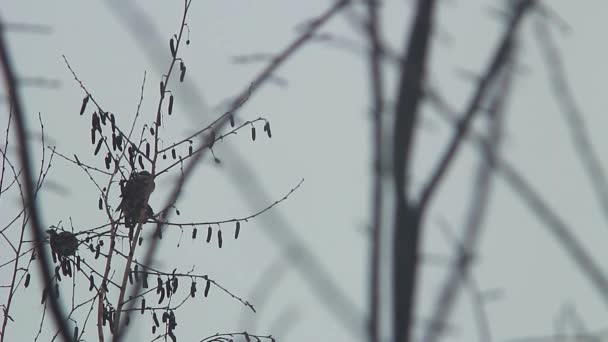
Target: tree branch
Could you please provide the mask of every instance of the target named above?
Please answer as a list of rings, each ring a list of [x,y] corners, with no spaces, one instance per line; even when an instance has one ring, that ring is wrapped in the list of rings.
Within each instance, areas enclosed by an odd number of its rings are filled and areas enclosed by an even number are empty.
[[[36,189],[33,179],[33,168],[29,151],[26,130],[25,114],[18,89],[17,81],[12,62],[9,56],[8,45],[5,40],[5,30],[1,19],[0,21],[0,64],[4,78],[5,86],[9,95],[9,102],[13,107],[15,122],[16,135],[18,142],[18,148],[20,160],[23,167],[23,182],[25,186],[26,202],[26,208],[30,212],[31,220],[30,226],[32,233],[36,240],[40,267],[45,288],[51,288],[51,274],[48,253],[44,250],[42,242],[45,237],[43,231],[43,227],[37,206],[35,193]],[[60,330],[62,336],[65,341],[71,341],[72,338],[69,333],[67,323],[64,319],[65,315],[62,308],[59,304],[56,296],[52,294],[47,298],[50,300],[53,319]]]
[[[408,203],[407,194],[407,173],[410,165],[413,136],[422,96],[423,79],[428,59],[428,53],[432,31],[432,21],[436,2],[432,0],[418,0],[416,14],[407,46],[407,54],[402,63],[400,83],[395,112],[394,142],[393,159],[395,195],[395,221],[393,247],[393,329],[395,342],[405,342],[409,341],[412,313],[414,309],[414,289],[416,281],[416,271],[420,225],[420,216],[417,208]]]

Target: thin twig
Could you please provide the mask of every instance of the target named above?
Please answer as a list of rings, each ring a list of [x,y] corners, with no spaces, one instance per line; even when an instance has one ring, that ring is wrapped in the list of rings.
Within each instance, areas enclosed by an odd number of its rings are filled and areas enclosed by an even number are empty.
[[[245,222],[262,214],[268,211],[277,205],[284,201],[296,191],[303,183],[305,179],[301,179],[296,186],[289,190],[289,192],[279,199],[273,202],[262,209],[246,216],[238,218],[227,219],[223,220],[212,221],[192,222],[183,223],[173,222],[163,222],[163,225],[170,226],[185,226],[208,225],[214,225],[218,224],[245,221]]]
[[[23,218],[23,222],[21,226],[20,234],[16,249],[13,245],[11,241],[7,239],[7,241],[11,246],[15,254],[13,272],[9,288],[7,301],[3,309],[4,311],[4,316],[0,333],[0,341],[4,341],[4,337],[6,334],[6,329],[9,317],[16,286],[20,284],[21,278],[17,283],[17,272],[24,269],[19,267],[19,258],[23,246],[25,242],[25,237],[26,229],[30,216],[26,214]],[[52,158],[54,154],[52,154],[45,172],[45,158],[46,154],[43,152],[41,161],[40,171],[36,183],[36,188],[34,196],[37,196],[39,191],[43,184],[51,164]],[[26,208],[25,201],[25,196],[20,182],[15,178],[19,186],[23,208]],[[42,133],[42,138],[41,142],[42,146],[42,150],[44,151],[44,126],[39,113],[39,120]],[[1,236],[5,237],[3,231]],[[28,267],[26,270],[29,269],[29,262]],[[13,168],[13,174],[15,171]]]
[[[0,171],[0,198],[3,192],[2,187],[4,180],[5,169],[5,165],[7,161],[7,156],[6,154],[8,151],[9,140],[11,123],[13,112],[13,107],[11,103],[9,106],[9,110],[6,130],[5,135],[6,133],[4,145],[2,152],[2,168]],[[9,185],[10,186],[6,188],[8,189],[11,186]]]

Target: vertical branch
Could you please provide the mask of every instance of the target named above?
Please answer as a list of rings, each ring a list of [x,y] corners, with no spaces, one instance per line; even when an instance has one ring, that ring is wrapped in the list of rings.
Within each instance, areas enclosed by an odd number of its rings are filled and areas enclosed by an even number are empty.
[[[380,310],[380,254],[382,215],[382,146],[382,119],[384,95],[381,65],[381,50],[379,32],[378,0],[367,0],[368,14],[369,64],[372,101],[373,125],[373,172],[372,219],[370,249],[370,277],[369,302],[370,308],[368,321],[370,342],[380,342]]]
[[[110,238],[111,243],[110,244],[103,276],[101,284],[99,288],[98,295],[97,318],[97,327],[98,341],[103,342],[104,340],[104,335],[103,330],[104,326],[103,322],[104,318],[103,311],[104,313],[104,301],[106,293],[106,284],[108,283],[112,264],[112,257],[114,253],[115,240],[118,228],[118,222],[113,221],[110,216],[111,222],[110,223],[111,227]],[[106,210],[108,211],[108,215],[110,215],[108,208],[106,205]]]
[[[156,128],[154,134],[154,156],[152,160],[151,171],[152,177],[155,177],[158,157],[160,153],[158,147],[159,139],[159,128],[161,125],[161,111],[169,81],[174,67],[177,60],[177,52],[181,44],[187,16],[191,0],[184,0],[184,7],[179,32],[176,39],[175,49],[172,53],[171,63],[167,72],[164,76],[164,83],[161,79],[161,90],[154,124]],[[122,310],[125,303],[125,296],[127,289],[127,283],[139,237],[141,234],[143,224],[143,220],[140,219],[130,246],[129,254],[127,258],[122,276],[122,281],[117,304],[117,309],[113,325],[114,334],[113,341],[120,341],[124,333],[126,324],[121,325]],[[149,265],[152,256],[150,251],[155,251],[155,247],[157,243],[157,239],[153,239],[152,246],[148,251],[149,258],[143,265]],[[142,218],[146,215],[145,205],[141,210],[139,217]],[[147,191],[147,195],[144,203],[148,203],[149,198],[151,191]],[[159,222],[156,230],[159,235],[161,226]],[[174,200],[171,204],[176,202]]]
[[[10,310],[14,292],[14,288],[19,262],[20,251],[22,244],[24,231],[27,225],[23,224],[21,231],[21,238],[17,249],[13,248],[15,255],[15,264],[13,268],[13,273],[9,290],[9,294],[4,308],[2,326],[0,330],[0,342],[4,342],[6,334],[6,328],[10,314]],[[4,146],[0,151],[2,154],[2,166],[0,178],[0,196],[2,196],[2,188],[5,171],[5,165],[10,162],[7,156],[8,146],[10,131],[12,115],[13,110],[12,105],[9,105],[9,114],[7,124],[6,134]],[[13,168],[14,176],[14,180],[19,186],[20,193],[23,206],[25,207],[25,200],[21,184],[19,182],[18,175]],[[4,229],[0,232],[4,237]],[[10,244],[10,240],[7,237],[6,239]]]
[[[416,14],[407,46],[407,54],[402,63],[399,89],[395,113],[394,148],[393,152],[396,211],[393,246],[393,301],[394,305],[393,328],[395,342],[409,342],[412,311],[414,310],[414,288],[416,280],[416,257],[418,249],[418,243],[420,216],[416,207],[408,203],[407,194],[406,172],[409,170],[414,130],[419,110],[419,104],[422,98],[422,86],[432,31],[432,23],[435,4],[434,0],[418,0]]]
[[[15,119],[16,136],[18,141],[18,148],[20,160],[23,167],[23,176],[25,188],[26,202],[26,210],[30,213],[31,219],[31,227],[32,234],[35,238],[37,247],[40,267],[45,288],[50,288],[51,284],[51,276],[49,259],[42,246],[43,236],[42,224],[39,215],[36,200],[35,191],[36,191],[33,179],[33,167],[30,160],[30,156],[26,134],[26,128],[25,115],[19,93],[17,87],[17,80],[14,72],[13,65],[8,53],[8,45],[5,40],[5,30],[0,19],[0,66],[2,70],[5,86],[9,95],[9,103],[12,105]],[[67,323],[64,318],[65,316],[56,296],[51,294],[47,297],[50,301],[53,318],[60,331],[64,341],[71,341],[72,338],[68,330]]]
[[[142,230],[142,223],[139,223],[131,245],[125,268],[125,273],[122,281],[115,321],[115,330],[112,341],[117,342],[122,341],[125,331],[126,323],[121,324],[120,317],[121,311],[131,311],[135,301],[130,302],[127,309],[123,310],[125,293],[126,293],[128,274],[130,270],[135,248]],[[176,202],[181,193],[185,182],[189,179],[192,174],[194,169],[203,157],[203,153],[196,153],[190,160],[183,172],[178,179],[166,205],[161,212],[167,213],[166,219],[168,220],[170,216],[168,209],[172,204]],[[151,239],[149,247],[145,253],[143,265],[147,266],[151,264],[153,256],[157,249],[160,238],[155,236],[161,231],[164,222],[158,221],[154,230],[154,234],[155,238]],[[135,295],[139,291],[138,286],[134,286],[131,291]],[[206,145],[210,141],[204,141]],[[144,213],[143,209],[140,218]],[[145,199],[147,204],[148,198]]]
[[[175,50],[172,54],[171,62],[167,72],[164,76],[165,79],[163,83],[161,76],[161,90],[154,124],[156,128],[154,134],[154,156],[152,162],[152,169],[151,173],[154,177],[156,174],[156,167],[159,154],[159,150],[158,146],[159,140],[159,127],[161,126],[162,106],[164,101],[166,90],[168,86],[173,69],[178,59],[177,57],[177,53],[180,47],[184,30],[186,26],[186,19],[191,0],[184,0],[184,8],[179,32],[176,41]]]

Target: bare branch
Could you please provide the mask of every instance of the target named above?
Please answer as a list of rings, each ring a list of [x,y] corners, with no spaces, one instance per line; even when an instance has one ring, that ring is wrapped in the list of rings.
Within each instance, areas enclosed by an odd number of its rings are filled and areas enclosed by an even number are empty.
[[[367,0],[368,18],[368,35],[370,80],[372,93],[373,135],[373,167],[372,214],[370,248],[370,278],[369,301],[370,305],[369,330],[370,342],[380,342],[380,288],[381,284],[380,277],[381,264],[380,259],[383,198],[382,176],[383,138],[382,130],[383,130],[384,93],[381,63],[381,39],[379,35],[379,24],[380,20],[378,8],[379,4],[377,0]]]
[[[464,226],[464,235],[461,242],[459,240],[457,253],[448,275],[438,293],[430,322],[421,341],[432,342],[438,339],[456,301],[461,285],[467,279],[471,262],[474,257],[477,243],[481,237],[482,229],[482,222],[488,206],[491,189],[492,168],[499,150],[502,134],[503,111],[509,95],[512,84],[514,56],[510,51],[507,57],[509,65],[503,69],[498,77],[499,81],[493,89],[493,94],[487,115],[488,119],[488,137],[484,146],[485,152],[490,159],[480,161],[477,173],[474,177],[476,183],[474,187],[467,219]]]
[[[590,138],[590,134],[586,128],[583,116],[570,88],[566,77],[565,70],[560,54],[548,30],[547,23],[540,19],[536,21],[535,29],[538,45],[540,47],[546,61],[545,65],[550,78],[548,83],[553,91],[555,99],[563,116],[569,130],[573,145],[577,152],[576,154],[580,159],[588,178],[592,185],[592,189],[601,208],[605,219],[608,223],[608,182],[598,154],[596,151]]]
[[[487,92],[506,62],[512,48],[515,36],[523,18],[533,6],[535,0],[519,0],[519,2],[514,6],[511,17],[501,41],[482,78],[480,79],[475,92],[468,105],[446,150],[440,160],[439,164],[422,191],[419,202],[420,209],[424,210],[431,198],[435,193],[437,187],[447,172],[455,157],[471,124],[473,119],[485,97]]]
[[[409,172],[414,131],[419,113],[419,105],[422,100],[424,75],[427,64],[429,47],[433,30],[433,19],[436,1],[432,0],[418,0],[416,6],[415,15],[406,47],[406,58],[402,61],[395,115],[393,150],[393,172],[395,192],[395,219],[393,235],[393,338],[395,342],[407,342],[410,338],[410,329],[412,325],[412,313],[414,309],[414,293],[417,271],[417,255],[419,246],[420,218],[419,211],[408,202],[407,176],[405,172]]]

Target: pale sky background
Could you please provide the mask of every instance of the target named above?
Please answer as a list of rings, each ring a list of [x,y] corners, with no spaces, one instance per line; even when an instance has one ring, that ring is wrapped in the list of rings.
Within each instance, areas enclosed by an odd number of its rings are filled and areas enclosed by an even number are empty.
[[[275,74],[288,84],[267,83],[239,112],[238,122],[263,116],[271,122],[273,139],[266,139],[259,124],[257,141],[251,142],[248,129],[216,145],[215,152],[223,162],[219,167],[206,157],[179,203],[179,222],[217,220],[248,216],[282,197],[304,177],[303,186],[271,212],[243,224],[239,240],[232,239],[233,223],[222,227],[225,245],[205,244],[203,227],[193,242],[190,229],[174,230],[166,232],[158,259],[161,267],[206,274],[256,306],[257,314],[248,313],[241,304],[214,288],[205,300],[201,293],[177,312],[179,341],[196,341],[218,332],[248,331],[260,335],[272,334],[282,341],[342,341],[365,340],[363,319],[358,332],[346,329],[326,307],[305,279],[311,276],[294,267],[284,253],[294,248],[275,241],[291,228],[331,275],[355,309],[350,314],[362,320],[367,309],[368,240],[365,233],[370,221],[370,133],[367,56],[361,52],[315,41],[310,43]],[[126,1],[49,2],[2,0],[0,7],[1,20],[50,26],[50,34],[9,33],[10,49],[19,74],[59,80],[59,89],[24,88],[23,97],[31,130],[36,132],[38,111],[44,120],[48,143],[64,154],[103,167],[103,162],[92,157],[89,116],[78,116],[83,93],[66,68],[60,55],[66,56],[82,81],[105,109],[114,112],[121,127],[129,126],[138,102],[143,73],[148,72],[139,126],[152,122],[158,99],[158,83],[170,60],[168,40],[180,27],[182,1],[134,1],[152,19],[162,40],[143,49],[116,13],[125,11]],[[485,305],[495,341],[512,341],[522,337],[550,335],[563,326],[564,311],[575,309],[591,332],[606,329],[606,305],[545,228],[502,180],[496,181],[477,258],[472,271],[481,289],[501,294]],[[233,64],[232,56],[278,52],[297,36],[298,26],[327,9],[328,1],[265,0],[261,1],[228,0],[220,1],[193,1],[188,18],[191,44],[179,50],[187,66],[186,84],[169,84],[176,97],[174,112],[163,132],[166,144],[207,124],[218,114],[217,106],[243,90],[266,63]],[[548,84],[549,77],[533,31],[534,15],[525,19],[518,59],[524,71],[516,77],[514,90],[508,106],[503,154],[544,196],[603,267],[606,257],[607,225],[571,143],[568,130]],[[503,26],[488,10],[502,5],[501,1],[440,1],[430,78],[453,107],[462,110],[472,91],[472,82],[461,71],[479,73],[485,66]],[[601,111],[608,106],[603,83],[608,77],[608,50],[603,47],[606,2],[544,1],[571,27],[567,33],[551,30],[565,63],[568,77],[601,162],[607,143],[604,132],[608,121]],[[70,216],[77,231],[106,222],[97,207],[97,190],[81,170],[56,157],[49,175],[49,184],[39,200],[46,226],[62,221],[67,229]],[[467,145],[433,203],[424,232],[424,253],[449,257],[454,251],[437,223],[446,220],[455,232],[462,230],[478,160],[476,151]],[[427,106],[417,138],[414,183],[419,186],[432,169],[452,130]],[[41,317],[40,290],[33,287],[18,290],[8,341],[33,341]],[[385,1],[382,32],[394,50],[401,50],[411,17],[412,1]],[[424,263],[417,313],[422,328],[447,267]],[[464,291],[450,320],[449,341],[471,341],[477,338],[469,296]],[[346,16],[340,14],[321,30],[356,42],[362,52],[364,41]],[[153,209],[162,207],[173,176],[159,178],[151,202]],[[145,316],[131,336],[150,341],[151,318]],[[270,198],[251,192],[251,174],[242,173],[244,161]],[[14,211],[15,195],[1,204],[2,227]],[[385,67],[389,101],[393,101],[396,68]],[[183,88],[195,85],[202,91],[197,99],[187,99]],[[263,280],[272,285],[264,294],[254,291]],[[89,323],[87,340],[94,340],[95,326]],[[290,223],[288,228],[274,215],[278,213]],[[255,201],[243,200],[242,187]],[[6,268],[0,271],[3,285],[8,276]],[[46,326],[41,339],[50,334]],[[359,4],[353,13],[363,13]],[[93,259],[85,249],[81,255]]]

